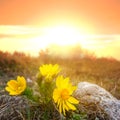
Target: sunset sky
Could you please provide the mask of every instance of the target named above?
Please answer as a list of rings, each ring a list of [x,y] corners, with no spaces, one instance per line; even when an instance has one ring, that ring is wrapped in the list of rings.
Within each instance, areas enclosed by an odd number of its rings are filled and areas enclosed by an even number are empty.
[[[37,55],[40,49],[45,49],[48,45],[52,44],[56,44],[64,46],[67,46],[75,44],[80,44],[82,48],[84,48],[94,52],[98,57],[105,56],[109,57],[111,56],[116,58],[120,60],[120,55],[119,51],[120,47],[120,0],[0,0],[0,50],[12,52],[15,51],[22,51],[33,55]]]

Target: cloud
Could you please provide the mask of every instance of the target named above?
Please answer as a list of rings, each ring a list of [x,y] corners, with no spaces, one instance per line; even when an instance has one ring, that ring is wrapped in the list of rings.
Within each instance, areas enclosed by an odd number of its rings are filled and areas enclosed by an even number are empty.
[[[46,36],[47,32],[49,32],[50,29],[46,28],[39,28],[31,26],[13,26],[1,25],[0,28],[0,50],[12,52],[17,51],[15,50],[20,51],[36,55],[39,53],[40,49],[44,49],[48,47],[47,46],[54,43],[59,45],[59,41],[61,43],[62,41],[69,45],[69,39],[66,40],[67,41],[60,39],[60,36],[56,36],[55,38],[56,38],[54,42],[54,36],[48,35],[50,36]],[[102,34],[97,34],[95,35],[88,35],[80,36],[80,39],[76,40],[73,37],[72,45],[81,44],[81,47],[93,52],[99,57],[113,57],[120,60],[120,55],[119,51],[120,45],[120,35],[118,34],[106,34],[108,35]],[[61,53],[65,52],[63,48]],[[55,51],[61,51],[58,49],[54,50]],[[67,37],[69,38],[69,36]],[[79,36],[78,37],[79,39]]]
[[[21,35],[34,34],[32,35],[36,34],[34,35],[41,34],[43,32],[44,32],[42,28],[40,28],[29,26],[18,26],[12,25],[14,26],[10,25],[0,25],[0,34],[3,35]]]

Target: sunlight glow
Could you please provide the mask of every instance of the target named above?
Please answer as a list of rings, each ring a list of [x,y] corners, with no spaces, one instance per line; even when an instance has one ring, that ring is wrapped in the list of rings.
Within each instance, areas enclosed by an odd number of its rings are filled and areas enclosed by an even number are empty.
[[[46,43],[47,45],[51,44],[64,45],[72,45],[78,43],[82,45],[80,46],[84,46],[88,45],[87,41],[85,39],[87,32],[85,33],[81,32],[83,31],[79,29],[71,26],[54,26],[56,27],[46,28],[44,29],[44,33],[45,31],[44,35],[35,37],[36,38],[32,38],[38,42],[40,41],[40,43],[44,46],[46,45],[44,44],[43,43]],[[41,42],[41,40],[44,42],[42,43]]]
[[[47,27],[41,28],[37,27],[25,26],[9,26],[5,25],[7,26],[0,26],[0,50],[4,51],[8,51],[12,53],[15,51],[24,52],[27,54],[31,54],[33,56],[38,56],[41,49],[44,50],[47,48],[50,48],[53,53],[56,54],[61,53],[66,55],[66,54],[70,53],[70,49],[75,45],[80,45],[81,48],[86,49],[94,53],[99,57],[106,56],[113,56],[120,59],[119,55],[120,41],[120,35],[118,34],[110,34],[112,35],[104,34],[95,34],[89,33],[86,29],[86,33],[85,30],[85,29],[81,28],[81,29],[74,26],[66,25],[62,25]]]

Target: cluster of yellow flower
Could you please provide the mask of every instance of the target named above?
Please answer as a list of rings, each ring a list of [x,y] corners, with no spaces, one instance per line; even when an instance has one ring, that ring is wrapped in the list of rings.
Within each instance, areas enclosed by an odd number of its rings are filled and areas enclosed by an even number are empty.
[[[59,112],[64,114],[65,116],[65,111],[74,110],[76,110],[76,106],[75,108],[74,104],[78,104],[80,102],[72,96],[73,93],[76,88],[76,86],[72,86],[72,84],[70,82],[68,77],[66,78],[65,78],[61,75],[62,76],[57,76],[55,80],[55,87],[53,91],[52,98],[57,106],[57,107],[59,110]],[[18,80],[11,80],[7,82],[7,87],[6,85],[5,90],[9,92],[9,95],[18,95],[22,94],[25,90],[27,86],[27,84],[25,79],[22,75],[22,77],[18,76],[17,79]],[[45,77],[46,82],[52,82],[52,80],[54,77],[55,76],[60,72],[60,69],[58,65],[56,64],[54,65],[50,64],[47,64],[40,66],[39,71],[40,71],[40,75],[43,77]]]
[[[20,95],[26,88],[26,81],[24,77],[22,76],[23,77],[18,76],[17,79],[18,80],[11,80],[7,82],[7,87],[4,89],[9,92],[9,95]]]

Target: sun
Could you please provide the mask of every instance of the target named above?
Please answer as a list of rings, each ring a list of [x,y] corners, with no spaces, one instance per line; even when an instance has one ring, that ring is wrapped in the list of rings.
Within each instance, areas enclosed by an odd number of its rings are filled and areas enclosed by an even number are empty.
[[[74,44],[79,43],[82,45],[85,45],[86,43],[85,37],[87,33],[88,35],[87,31],[86,33],[82,31],[84,30],[81,29],[73,26],[63,25],[59,25],[55,26],[46,28],[44,28],[44,34],[41,36],[37,36],[39,37],[35,39],[40,39],[45,42],[47,43],[45,44],[51,44],[66,45],[70,45]]]
[[[78,39],[79,32],[75,29],[68,26],[57,26],[55,27],[49,28],[47,32],[47,36],[45,36],[49,38],[47,39],[50,39],[52,43],[55,43],[60,45],[64,45],[73,44],[75,39],[76,42]]]

